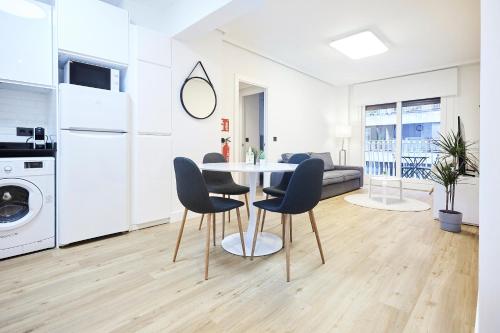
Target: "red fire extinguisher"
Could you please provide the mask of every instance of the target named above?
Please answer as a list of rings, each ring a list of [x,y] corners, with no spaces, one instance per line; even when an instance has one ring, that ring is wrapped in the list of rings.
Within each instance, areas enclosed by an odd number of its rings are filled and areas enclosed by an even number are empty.
[[[230,139],[230,137],[226,138],[222,138],[221,140],[222,146],[222,154],[227,162],[229,162],[230,154],[230,147],[228,143],[231,142]]]

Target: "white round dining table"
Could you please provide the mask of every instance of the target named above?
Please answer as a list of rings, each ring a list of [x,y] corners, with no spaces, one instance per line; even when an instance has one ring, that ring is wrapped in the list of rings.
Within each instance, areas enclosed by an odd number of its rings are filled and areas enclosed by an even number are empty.
[[[264,162],[256,164],[249,164],[237,162],[229,162],[227,163],[210,163],[200,164],[199,167],[202,170],[228,172],[236,172],[248,174],[248,178],[250,191],[249,196],[249,207],[250,215],[247,229],[244,233],[245,247],[248,256],[251,252],[256,225],[256,208],[253,204],[255,200],[258,177],[260,173],[267,172],[293,172],[297,166],[296,164]],[[259,232],[257,237],[254,256],[262,256],[271,254],[279,251],[282,247],[282,238],[272,233],[264,232]],[[221,243],[222,247],[227,251],[233,254],[243,256],[240,238],[238,232],[225,237]]]

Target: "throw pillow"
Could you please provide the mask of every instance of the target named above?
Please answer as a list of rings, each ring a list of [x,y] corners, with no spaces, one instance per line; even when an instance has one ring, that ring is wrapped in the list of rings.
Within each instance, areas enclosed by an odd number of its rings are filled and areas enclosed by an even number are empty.
[[[329,152],[325,152],[323,153],[313,153],[311,154],[311,158],[318,158],[323,160],[324,162],[324,169],[325,171],[332,170],[335,168],[331,155]]]
[[[293,154],[294,153],[285,153],[281,154],[281,156],[282,162],[287,163],[288,163],[288,162],[290,158]]]

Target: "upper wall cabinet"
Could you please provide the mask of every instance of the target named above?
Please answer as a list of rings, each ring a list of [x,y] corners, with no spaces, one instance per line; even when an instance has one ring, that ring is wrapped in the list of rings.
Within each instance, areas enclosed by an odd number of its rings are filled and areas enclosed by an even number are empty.
[[[0,10],[0,42],[1,46],[0,57],[0,80],[7,81],[13,81],[30,84],[46,86],[52,86],[53,67],[52,52],[52,9],[49,5],[39,2],[32,2],[41,9],[37,13],[36,17],[29,17],[17,16]]]
[[[169,67],[171,66],[171,41],[169,36],[140,26],[136,26],[133,32],[137,34],[136,38],[137,40],[137,59],[140,60],[152,63]]]
[[[138,61],[136,109],[134,110],[136,131],[141,134],[171,134],[171,72],[170,68],[141,61]]]
[[[68,53],[122,65],[128,65],[128,41],[129,17],[127,11],[98,0],[60,0],[57,2],[58,18],[58,41],[60,51]]]

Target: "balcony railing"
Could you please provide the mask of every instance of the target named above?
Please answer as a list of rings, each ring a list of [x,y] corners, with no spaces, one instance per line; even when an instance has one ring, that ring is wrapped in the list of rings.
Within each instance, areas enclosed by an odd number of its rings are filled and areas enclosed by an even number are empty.
[[[401,156],[401,171],[400,173],[403,178],[428,179],[430,175],[430,171],[433,164],[439,157],[439,152],[432,139],[402,139]],[[369,140],[365,141],[365,166],[366,174],[371,175],[383,175],[396,176],[397,161],[396,160],[396,147],[397,143],[395,139],[390,140]]]

